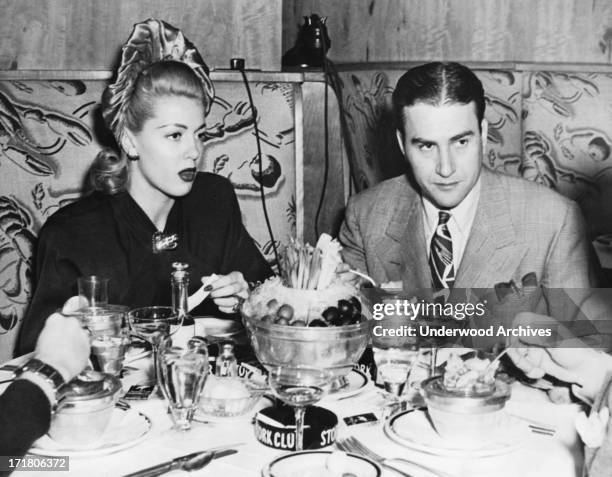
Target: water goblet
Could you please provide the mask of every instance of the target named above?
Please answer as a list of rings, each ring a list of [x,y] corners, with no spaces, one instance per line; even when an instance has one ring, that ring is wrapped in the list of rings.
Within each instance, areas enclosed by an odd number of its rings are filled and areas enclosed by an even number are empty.
[[[184,431],[191,429],[191,422],[201,396],[208,373],[208,354],[206,341],[197,339],[191,339],[183,346],[174,345],[169,337],[161,340],[157,357],[158,377],[158,384],[169,405],[174,426],[177,430]]]
[[[281,365],[269,368],[268,382],[274,393],[280,400],[294,408],[295,416],[295,451],[303,451],[303,442],[304,420],[306,407],[315,404],[324,396],[333,378],[333,374],[331,370],[299,366],[285,366]]]
[[[152,345],[153,355],[154,381],[157,385],[158,375],[158,370],[157,368],[159,347],[163,339],[168,337],[179,329],[181,324],[177,312],[174,308],[165,306],[149,306],[130,310],[128,313],[128,321],[133,334],[142,339],[148,342]]]

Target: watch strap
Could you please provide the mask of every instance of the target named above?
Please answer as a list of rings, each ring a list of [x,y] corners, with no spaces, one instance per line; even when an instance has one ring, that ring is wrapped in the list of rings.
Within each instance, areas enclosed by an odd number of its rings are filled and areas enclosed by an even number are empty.
[[[34,373],[42,378],[53,387],[56,397],[56,403],[61,397],[61,389],[65,384],[65,380],[59,371],[50,365],[38,359],[34,358],[28,361],[15,372],[17,377],[26,372],[30,373]]]

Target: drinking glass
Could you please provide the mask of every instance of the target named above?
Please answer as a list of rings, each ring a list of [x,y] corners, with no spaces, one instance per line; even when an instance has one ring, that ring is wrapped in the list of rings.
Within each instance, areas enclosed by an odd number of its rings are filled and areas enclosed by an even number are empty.
[[[80,301],[85,308],[92,308],[103,307],[108,304],[108,285],[109,279],[93,275],[80,277],[77,280],[78,293]]]
[[[396,348],[380,349],[374,348],[374,358],[378,372],[378,376],[382,382],[385,390],[391,394],[398,397],[402,395],[410,376],[411,371],[418,354],[418,350]]]
[[[181,322],[175,309],[171,307],[161,306],[149,306],[130,310],[128,313],[128,321],[133,334],[152,344],[153,356],[154,380],[157,385],[159,371],[157,368],[159,347],[163,339],[168,337],[180,328]],[[171,327],[174,328],[171,333]]]
[[[157,358],[158,368],[158,383],[164,396],[169,404],[172,418],[175,428],[181,431],[190,430],[194,413],[197,408],[208,373],[208,357],[207,344],[204,340],[194,339],[190,340],[183,346],[173,345],[170,338],[161,339]]]
[[[305,411],[306,407],[314,404],[322,398],[333,378],[333,374],[331,370],[298,366],[285,366],[281,365],[269,369],[269,384],[277,397],[290,406],[294,407],[295,417],[295,451],[303,451],[303,436]]]
[[[130,343],[129,331],[124,329],[115,334],[92,336],[91,341],[91,350],[90,359],[94,370],[113,375],[114,376],[119,376],[121,372],[126,353]]]
[[[398,330],[403,330],[411,322],[404,316],[389,315],[373,322],[371,340],[374,359],[377,369],[377,382],[382,382],[385,390],[394,396],[398,397],[402,395],[409,378],[412,367],[418,355],[418,349],[417,338],[399,334]]]

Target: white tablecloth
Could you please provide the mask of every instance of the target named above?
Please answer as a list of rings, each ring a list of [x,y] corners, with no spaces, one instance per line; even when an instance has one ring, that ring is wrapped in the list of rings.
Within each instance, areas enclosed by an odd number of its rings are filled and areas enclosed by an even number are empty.
[[[518,385],[514,385],[512,397],[507,406],[508,411],[516,415],[528,417],[557,427],[557,434],[553,437],[528,433],[522,446],[517,450],[504,455],[484,458],[454,458],[429,455],[407,449],[391,441],[384,433],[382,424],[360,424],[347,427],[342,421],[343,417],[376,410],[371,407],[379,398],[379,390],[369,383],[359,395],[337,401],[327,399],[321,404],[335,412],[339,418],[339,436],[354,435],[378,453],[386,457],[403,457],[458,477],[578,477],[582,463],[582,445],[574,430],[573,419],[579,408],[574,405],[554,405],[541,391]],[[80,476],[97,477],[120,476],[188,453],[226,444],[242,443],[237,454],[215,460],[202,470],[189,473],[178,471],[168,475],[252,477],[261,475],[261,469],[274,458],[285,453],[265,446],[255,440],[250,417],[209,424],[194,423],[192,430],[182,433],[172,430],[164,401],[159,398],[151,398],[146,401],[132,401],[133,409],[143,412],[153,421],[153,427],[148,437],[136,446],[113,454],[87,458],[70,458],[70,472],[44,472],[45,477],[55,475],[59,477]],[[137,372],[125,379],[124,388],[143,378]],[[417,470],[407,468],[414,477],[423,476]],[[13,476],[34,475],[30,472],[15,472]],[[383,476],[394,476],[394,472],[384,469]],[[0,381],[7,374],[0,372]]]

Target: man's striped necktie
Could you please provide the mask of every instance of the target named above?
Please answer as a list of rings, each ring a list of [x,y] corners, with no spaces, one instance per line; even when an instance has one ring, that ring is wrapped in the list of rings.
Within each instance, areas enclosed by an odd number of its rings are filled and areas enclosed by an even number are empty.
[[[445,211],[439,211],[439,222],[431,241],[429,262],[432,278],[432,286],[436,291],[445,288],[452,288],[455,280],[455,272],[453,264],[453,256],[452,239],[447,224],[450,218],[450,214]]]

